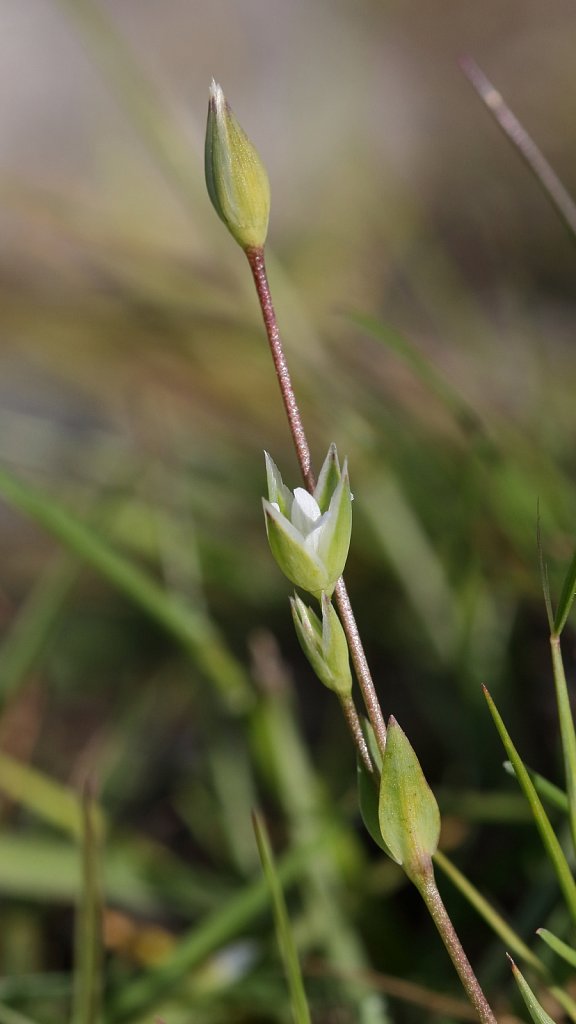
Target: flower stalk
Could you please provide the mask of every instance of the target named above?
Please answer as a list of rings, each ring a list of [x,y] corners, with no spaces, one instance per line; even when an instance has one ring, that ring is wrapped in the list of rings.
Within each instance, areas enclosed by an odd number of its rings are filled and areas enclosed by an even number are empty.
[[[249,248],[245,250],[253,277],[260,305],[267,337],[301,473],[308,490],[312,493],[317,485],[311,463],[311,455],[284,352],[267,276],[263,248]],[[380,750],[384,751],[386,743],[386,726],[351,604],[342,576],[336,583],[334,593],[343,628],[347,638],[351,658],[369,719],[375,734]]]
[[[411,879],[417,888],[438,931],[468,997],[475,1009],[482,1024],[496,1024],[496,1018],[484,994],[460,941],[445,907],[436,884],[431,859],[420,873]]]

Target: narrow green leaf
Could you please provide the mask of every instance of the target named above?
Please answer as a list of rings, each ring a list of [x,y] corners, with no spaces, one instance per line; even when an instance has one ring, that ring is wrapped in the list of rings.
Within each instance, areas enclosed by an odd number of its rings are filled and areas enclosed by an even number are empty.
[[[492,929],[502,940],[504,944],[513,949],[516,954],[536,969],[543,969],[543,965],[527,945],[468,879],[461,872],[444,853],[439,850],[433,856],[434,862],[447,876]]]
[[[104,866],[105,893],[108,901],[137,915],[155,917],[167,912],[183,913],[193,916],[213,910],[219,903],[233,898],[234,894],[229,887],[219,886],[214,874],[194,871],[161,848],[147,849],[140,834],[134,840],[107,845]],[[82,885],[81,872],[77,851],[70,841],[49,837],[44,833],[6,831],[5,827],[0,835],[0,894],[33,902],[59,902],[72,904],[79,899]],[[43,871],[37,870],[40,863]]]
[[[566,858],[528,773],[507,731],[503,721],[487,689],[483,687],[490,711],[520,785],[531,807],[535,822],[555,872],[572,918],[576,921],[576,885]]]
[[[576,850],[576,736],[560,644],[560,636],[552,635],[550,639],[553,671],[561,737],[566,785],[569,809],[569,819],[573,843]]]
[[[547,566],[544,559],[541,530],[540,513],[538,504],[537,517],[537,547],[541,582],[544,598],[546,611],[550,632],[554,632],[554,616],[550,592],[550,587]]]
[[[202,611],[165,592],[160,585],[141,568],[119,553],[98,534],[55,500],[41,493],[0,466],[0,494],[5,500],[25,514],[95,569],[139,606],[177,640],[206,675],[214,682],[230,708],[238,711],[245,710],[253,700],[250,685],[240,664],[229,651],[214,625]]]
[[[440,833],[440,816],[436,800],[428,784],[412,746],[392,715],[388,727],[386,748],[383,757],[379,799],[379,821],[382,838],[394,860],[402,865],[408,876],[413,879],[428,865],[437,847]]]
[[[548,970],[546,966],[476,888],[449,859],[444,853],[438,850],[433,858],[435,865],[439,867],[479,914],[507,948],[537,971],[558,1003],[563,1007],[572,1020],[576,1020],[576,1004],[564,989],[553,984]]]
[[[267,882],[261,877],[224,901],[220,907],[192,927],[182,938],[166,960],[146,973],[127,982],[111,994],[106,1016],[118,1024],[151,1015],[189,973],[224,943],[228,942],[246,927],[248,923],[264,910],[269,900]],[[287,885],[306,871],[306,866],[315,846],[311,843],[292,849],[279,860],[278,875],[283,885]],[[318,841],[318,847],[330,841],[325,831]]]
[[[273,854],[265,822],[260,814],[253,812],[253,825],[263,870],[269,887],[274,911],[276,934],[290,993],[292,1012],[295,1024],[310,1024],[310,1013],[302,976],[298,955],[282,889],[276,868]]]
[[[563,630],[571,610],[574,599],[576,595],[576,550],[572,558],[566,573],[556,613],[554,620],[553,631],[556,635],[560,636]]]
[[[553,1020],[540,1004],[535,995],[511,957],[509,957],[514,977],[526,1006],[534,1023],[535,1024],[556,1024]]]
[[[576,949],[570,946],[562,940],[557,937],[551,932],[544,928],[539,928],[536,933],[543,941],[561,957],[572,966],[576,968]]]
[[[47,823],[77,838],[83,834],[83,817],[76,793],[37,770],[5,754],[0,753],[0,791]],[[94,806],[92,814],[96,817],[99,830],[103,828],[104,822],[102,811]]]
[[[557,786],[529,767],[525,766],[527,772],[537,792],[543,799],[547,803],[552,807],[564,813],[568,813],[569,808],[567,794]],[[510,761],[505,761],[503,764],[504,770],[510,775],[516,777],[514,768]]]
[[[73,1024],[96,1024],[99,1015],[102,985],[102,902],[100,878],[100,837],[99,820],[91,794],[86,789],[82,797],[82,819],[83,823],[82,846],[82,890],[76,920],[75,949],[75,978],[73,1008]]]

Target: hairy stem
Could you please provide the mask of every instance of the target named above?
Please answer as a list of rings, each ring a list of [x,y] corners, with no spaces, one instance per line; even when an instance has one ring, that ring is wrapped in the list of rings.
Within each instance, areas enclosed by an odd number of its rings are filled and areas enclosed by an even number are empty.
[[[411,879],[418,889],[434,922],[469,999],[475,1009],[482,1024],[496,1024],[496,1018],[488,1003],[454,928],[438,890],[431,861],[430,860],[422,871],[411,875]]]
[[[267,277],[263,248],[247,248],[245,252],[251,269],[264,321],[267,336],[297,457],[304,482],[309,491],[313,492],[316,482],[312,468],[310,451],[296,399],[284,352]],[[351,605],[343,578],[336,585],[335,592],[336,602],[348,644],[352,661],[369,718],[380,749],[384,751],[386,740],[386,727]],[[362,758],[369,757],[367,750],[359,749]],[[358,746],[357,731],[352,731]]]
[[[345,697],[340,699],[341,708],[353,740],[355,746],[368,772],[372,775],[375,771],[364,735],[356,707],[351,697]]]

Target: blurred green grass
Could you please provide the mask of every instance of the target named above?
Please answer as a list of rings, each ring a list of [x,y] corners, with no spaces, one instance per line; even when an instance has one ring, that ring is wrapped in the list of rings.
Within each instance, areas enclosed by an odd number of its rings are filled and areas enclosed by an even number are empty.
[[[0,744],[17,775],[1,770],[0,886],[4,918],[0,947],[0,1019],[17,1024],[15,1013],[48,1024],[68,1013],[73,959],[71,908],[79,893],[80,855],[60,814],[87,778],[97,780],[110,829],[105,853],[106,1020],[241,1021],[288,1020],[288,1004],[250,823],[251,807],[263,804],[280,860],[315,1020],[421,1020],[408,999],[387,1004],[365,973],[368,966],[438,993],[459,994],[431,928],[391,865],[381,863],[358,827],[352,750],[336,709],[313,680],[292,636],[285,585],[268,554],[261,516],[264,446],[295,485],[296,470],[246,269],[204,200],[200,154],[178,129],[177,119],[126,54],[121,34],[84,0],[62,5],[70,24],[106,68],[111,92],[174,190],[131,179],[124,152],[107,156],[121,192],[111,209],[34,184],[4,180],[1,191],[18,236],[12,259],[0,267],[0,315],[4,336],[0,447],[2,463],[87,525],[68,529],[59,511],[34,527],[16,512],[19,504],[38,518],[42,503],[18,500],[8,484],[0,520],[2,646]],[[537,502],[554,594],[574,546],[574,457],[576,360],[571,340],[573,297],[565,282],[570,253],[544,233],[527,245],[523,229],[503,254],[489,251],[500,227],[474,235],[477,212],[453,227],[449,210],[389,175],[381,179],[343,135],[339,188],[354,190],[365,167],[371,222],[346,223],[341,202],[320,207],[326,220],[278,242],[270,274],[301,406],[318,462],[331,440],[350,458],[356,520],[347,580],[385,711],[400,718],[447,810],[444,843],[477,886],[516,924],[523,937],[551,919],[560,935],[556,894],[512,783],[502,773],[499,743],[480,698],[480,682],[488,682],[528,763],[557,779],[559,749],[535,540]],[[514,1004],[502,949],[456,894],[446,896],[471,952],[506,1011]],[[523,188],[524,169],[510,160],[508,189]],[[240,680],[243,700],[229,700],[228,679]],[[486,116],[471,96],[468,120]]]

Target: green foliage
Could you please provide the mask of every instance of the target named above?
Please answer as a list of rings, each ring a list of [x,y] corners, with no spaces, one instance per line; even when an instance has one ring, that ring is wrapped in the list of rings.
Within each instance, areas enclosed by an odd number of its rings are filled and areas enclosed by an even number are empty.
[[[254,813],[253,818],[255,834],[264,873],[269,887],[274,913],[277,938],[283,961],[290,994],[294,1024],[309,1024],[311,1019],[295,942],[282,890],[276,869],[269,837],[264,821],[259,814]]]
[[[423,773],[416,755],[407,737],[392,715],[388,724],[386,748],[383,758],[379,794],[379,822],[382,838],[393,859],[404,868],[409,878],[413,879],[428,870],[430,859],[437,849],[440,833],[440,816],[437,803]]]
[[[554,1024],[553,1020],[540,1004],[522,974],[513,961],[511,961],[513,974],[525,1004],[529,1012],[534,1024]]]

